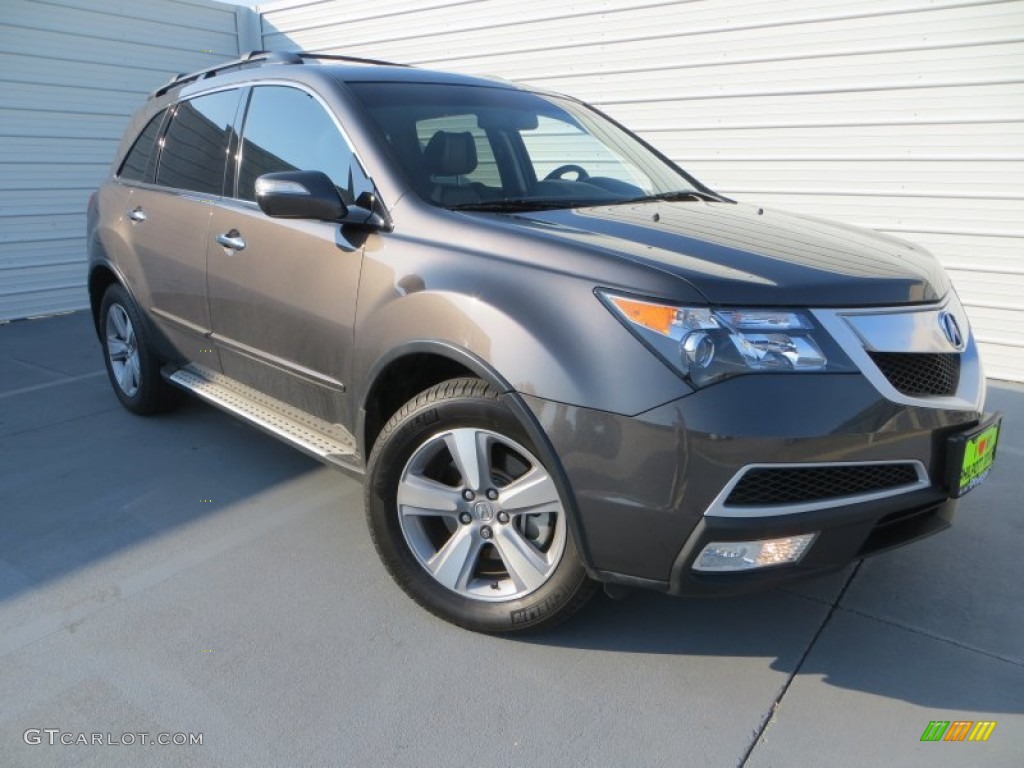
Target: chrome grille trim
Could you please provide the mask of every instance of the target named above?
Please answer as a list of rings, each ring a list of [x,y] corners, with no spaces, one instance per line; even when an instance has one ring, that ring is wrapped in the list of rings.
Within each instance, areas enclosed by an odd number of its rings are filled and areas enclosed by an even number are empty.
[[[890,401],[905,405],[953,410],[981,411],[985,393],[985,381],[976,343],[965,312],[952,290],[943,301],[934,304],[862,309],[816,309],[811,312],[879,393]],[[950,395],[917,395],[901,393],[888,379],[871,357],[871,352],[930,353],[954,353],[958,351],[943,335],[939,322],[940,314],[945,311],[954,316],[961,330],[967,337],[960,355],[959,381],[955,392]]]
[[[819,462],[791,463],[767,463],[746,465],[734,475],[704,512],[705,517],[752,518],[783,516],[832,508],[893,497],[929,487],[931,483],[922,461],[909,459],[883,461]],[[748,472],[757,469],[801,469],[860,466],[880,466],[895,464],[912,464],[918,477],[913,483],[881,490],[827,498],[805,502],[769,505],[753,505],[731,506],[726,503],[733,490]]]

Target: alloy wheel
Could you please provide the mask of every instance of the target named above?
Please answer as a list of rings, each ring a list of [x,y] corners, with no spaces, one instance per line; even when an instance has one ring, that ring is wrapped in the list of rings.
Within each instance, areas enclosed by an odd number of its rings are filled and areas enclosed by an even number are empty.
[[[123,393],[132,398],[138,391],[141,378],[140,358],[134,328],[126,310],[122,305],[115,303],[110,306],[106,320],[106,348],[112,372],[117,383]]]
[[[539,589],[550,578],[562,558],[566,541],[566,517],[555,483],[540,461],[518,442],[492,431],[465,427],[437,433],[423,442],[413,453],[402,471],[397,494],[397,510],[402,533],[417,561],[441,585],[465,597],[486,602],[519,599]]]

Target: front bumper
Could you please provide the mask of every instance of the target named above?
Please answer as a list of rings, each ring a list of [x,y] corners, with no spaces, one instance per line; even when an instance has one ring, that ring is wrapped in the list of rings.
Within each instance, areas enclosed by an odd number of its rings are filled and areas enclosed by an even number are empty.
[[[854,560],[905,544],[943,530],[950,526],[956,503],[942,492],[929,489],[873,502],[857,503],[781,517],[759,518],[729,518],[703,517],[691,533],[673,565],[666,591],[678,595],[735,594],[752,591],[838,570]],[[814,532],[819,534],[802,559],[796,563],[733,573],[702,573],[693,570],[693,562],[707,544],[713,541],[742,541],[779,538]]]
[[[742,375],[630,418],[524,396],[559,457],[575,497],[581,546],[592,574],[601,580],[653,588],[679,595],[744,592],[842,568],[853,560],[938,532],[949,526],[956,505],[944,485],[947,437],[979,422],[980,412],[905,405],[885,398],[860,374]],[[862,497],[772,510],[772,514],[738,517],[721,514],[715,503],[738,473],[751,464],[875,463],[897,461],[916,462],[922,469],[922,481],[903,493],[864,501]],[[775,538],[814,531],[821,532],[799,563],[734,573],[703,573],[692,570],[693,561],[708,542]]]

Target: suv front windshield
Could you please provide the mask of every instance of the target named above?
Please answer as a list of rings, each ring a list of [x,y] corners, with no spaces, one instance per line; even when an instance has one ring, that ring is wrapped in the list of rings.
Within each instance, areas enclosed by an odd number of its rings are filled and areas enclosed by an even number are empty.
[[[627,132],[586,106],[568,99],[505,88],[426,83],[358,82],[348,84],[371,116],[385,144],[418,194],[433,205],[454,209],[507,211],[604,205],[647,199],[718,199],[692,179],[673,168]]]

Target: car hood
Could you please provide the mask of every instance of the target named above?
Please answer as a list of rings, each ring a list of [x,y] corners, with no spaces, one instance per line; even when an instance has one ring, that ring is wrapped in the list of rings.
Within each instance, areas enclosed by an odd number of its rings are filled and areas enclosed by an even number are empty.
[[[652,267],[687,281],[713,304],[752,305],[859,306],[928,302],[940,299],[949,289],[949,281],[938,262],[926,250],[896,238],[834,222],[742,204],[715,202],[680,201],[643,203],[530,212],[501,217],[544,238],[594,249]]]

